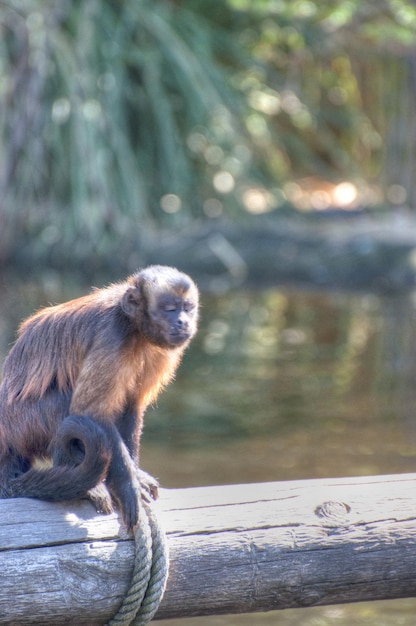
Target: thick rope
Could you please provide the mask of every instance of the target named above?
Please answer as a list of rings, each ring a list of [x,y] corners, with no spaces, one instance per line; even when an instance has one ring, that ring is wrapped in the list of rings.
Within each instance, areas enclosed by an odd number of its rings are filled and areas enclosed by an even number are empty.
[[[159,606],[164,594],[168,575],[169,559],[168,547],[166,537],[157,516],[151,506],[144,504],[148,518],[151,531],[152,545],[152,562],[149,583],[143,600],[132,626],[144,626],[152,620]]]
[[[166,537],[157,517],[149,504],[141,499],[139,523],[135,530],[135,558],[131,585],[124,599],[115,616],[108,622],[107,626],[144,626],[150,622],[154,616],[162,599],[165,590],[168,573],[168,551]]]

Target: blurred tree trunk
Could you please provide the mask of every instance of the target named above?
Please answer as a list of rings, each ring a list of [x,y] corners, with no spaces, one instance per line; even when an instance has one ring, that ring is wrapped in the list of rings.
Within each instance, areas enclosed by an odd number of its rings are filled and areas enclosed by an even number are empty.
[[[416,187],[415,183],[416,167],[416,50],[413,54],[402,59],[394,60],[386,74],[386,82],[390,81],[390,87],[386,84],[387,112],[387,125],[385,137],[385,151],[382,172],[382,183],[388,199],[392,203],[401,206],[405,205],[416,210]]]

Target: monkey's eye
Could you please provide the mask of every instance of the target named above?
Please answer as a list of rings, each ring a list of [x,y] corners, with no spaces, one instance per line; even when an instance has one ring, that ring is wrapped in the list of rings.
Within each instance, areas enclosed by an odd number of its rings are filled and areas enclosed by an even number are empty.
[[[193,303],[189,301],[185,301],[183,307],[185,312],[190,312],[195,308]]]
[[[177,307],[177,305],[173,302],[171,303],[166,303],[162,305],[162,310],[166,312],[172,312],[176,311]]]

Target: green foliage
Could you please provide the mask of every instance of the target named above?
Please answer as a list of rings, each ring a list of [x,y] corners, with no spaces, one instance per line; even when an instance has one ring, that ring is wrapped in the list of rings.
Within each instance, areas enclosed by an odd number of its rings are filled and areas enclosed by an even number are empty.
[[[35,228],[53,210],[56,236],[65,223],[81,233],[93,232],[103,237],[108,230],[121,234],[131,227],[131,220],[160,216],[160,199],[165,196],[165,215],[174,210],[181,201],[189,214],[198,204],[200,175],[187,144],[198,124],[210,124],[204,135],[204,149],[210,146],[210,133],[218,148],[228,132],[228,143],[238,143],[240,123],[224,72],[219,72],[212,57],[210,30],[189,11],[164,4],[154,5],[150,2],[60,2],[52,10],[49,2],[38,3],[14,1],[2,8],[2,95],[6,102],[1,127],[3,151],[2,158],[6,163],[5,185],[19,211],[35,204],[43,207],[36,215],[27,213],[25,222],[28,229]],[[53,227],[47,236],[53,238]]]
[[[389,77],[385,79],[386,64],[395,56],[398,68],[406,54],[406,46],[416,39],[416,9],[411,3],[399,0],[370,2],[335,0],[320,2],[301,0],[292,2],[260,0],[253,2],[246,0],[229,0],[229,4],[249,18],[239,36],[256,60],[261,62],[261,70],[242,74],[239,86],[244,92],[265,135],[269,135],[271,143],[277,136],[280,149],[273,152],[276,175],[289,176],[289,172],[320,175],[331,179],[359,174],[371,179],[379,169],[383,134],[386,128],[386,98],[390,91]],[[269,124],[261,126],[260,117],[269,116]],[[253,13],[258,19],[250,23]]]
[[[180,3],[139,0],[36,1],[30,0],[3,0],[0,4],[0,160],[3,164],[0,193],[1,241],[3,256],[21,240],[30,239],[32,249],[40,254],[52,247],[71,250],[75,255],[107,253],[122,241],[129,247],[139,244],[143,233],[154,224],[179,227],[198,217],[215,217],[224,212],[234,216],[276,208],[285,198],[281,190],[286,180],[311,174],[339,180],[355,173],[371,179],[380,171],[382,136],[387,123],[383,106],[388,89],[382,78],[386,54],[405,54],[406,47],[415,40],[416,8],[407,0],[342,1],[280,0],[226,0],[216,3],[188,0]]]

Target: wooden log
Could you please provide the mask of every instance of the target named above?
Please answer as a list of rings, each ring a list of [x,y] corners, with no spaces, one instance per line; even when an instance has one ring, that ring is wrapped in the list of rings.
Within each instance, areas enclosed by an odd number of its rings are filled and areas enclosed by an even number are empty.
[[[163,490],[157,506],[169,539],[171,564],[167,590],[156,617],[165,618],[227,613],[253,612],[306,606],[416,596],[416,474],[388,476],[330,479],[170,490]],[[115,612],[129,584],[134,552],[133,542],[123,531],[115,514],[109,516],[97,515],[88,502],[52,504],[26,499],[0,501],[0,624],[54,624],[98,625],[106,623]]]

